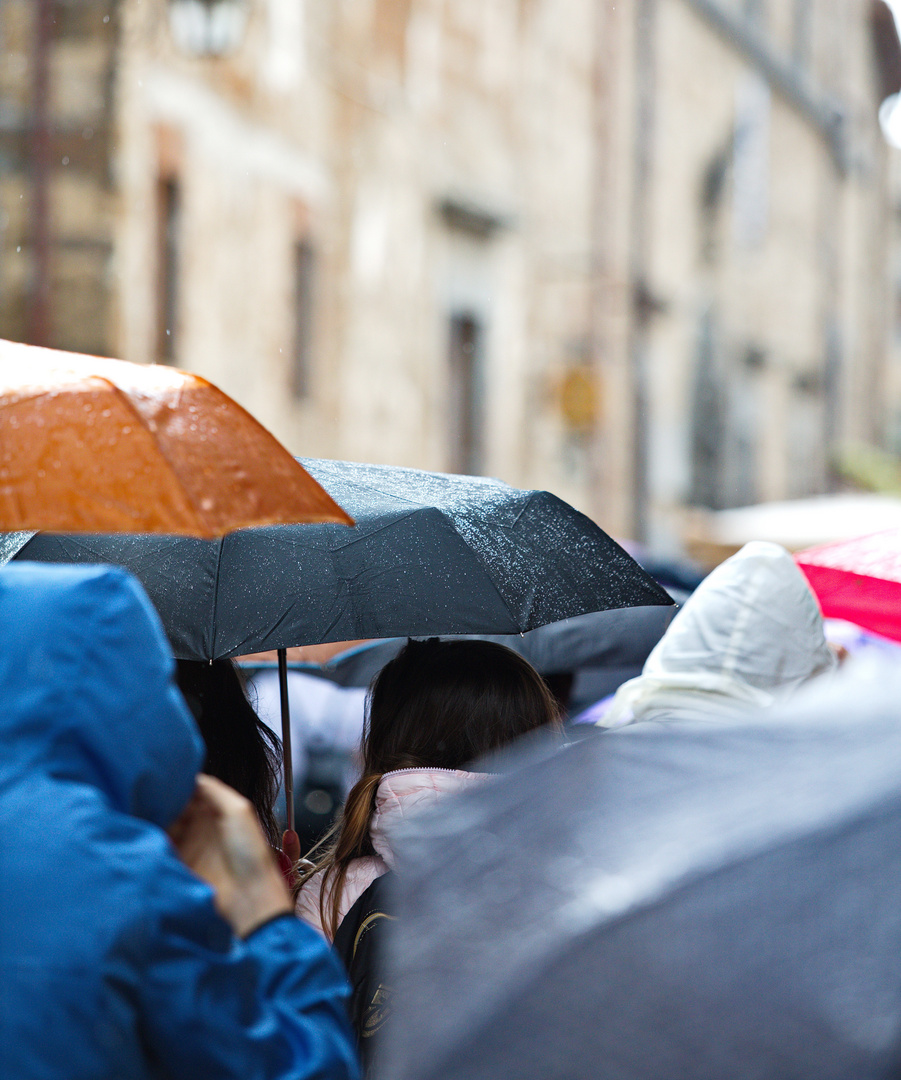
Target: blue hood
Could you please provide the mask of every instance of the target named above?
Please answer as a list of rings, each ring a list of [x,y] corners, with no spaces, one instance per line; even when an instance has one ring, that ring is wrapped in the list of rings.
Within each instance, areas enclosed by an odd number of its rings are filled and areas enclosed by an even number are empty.
[[[85,783],[101,790],[114,808],[165,828],[175,819],[190,797],[203,757],[202,743],[191,716],[172,679],[174,665],[158,616],[133,576],[117,568],[61,566],[18,563],[0,569],[0,739],[15,752],[0,755],[0,792],[23,775],[45,774],[59,780]]]

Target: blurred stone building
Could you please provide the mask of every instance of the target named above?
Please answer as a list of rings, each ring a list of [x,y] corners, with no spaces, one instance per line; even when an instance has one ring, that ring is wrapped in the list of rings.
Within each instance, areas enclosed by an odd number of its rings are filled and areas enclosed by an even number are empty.
[[[115,0],[72,0],[66,3],[43,0],[1,0],[0,5],[0,305],[0,336],[93,353],[114,353],[119,343],[115,320],[118,292],[113,263],[118,204],[113,172],[114,86],[116,56]]]
[[[0,335],[180,366],[206,374],[248,407],[297,453],[491,473],[520,486],[546,486],[585,509],[609,530],[678,546],[685,504],[720,506],[822,490],[830,484],[829,450],[845,437],[883,443],[898,394],[892,361],[896,299],[888,272],[897,259],[895,204],[877,113],[883,97],[901,87],[901,54],[891,17],[882,3],[833,0],[1,0],[0,27],[5,59],[0,84]]]
[[[607,190],[606,218],[613,221],[616,206],[627,206],[627,218],[606,241],[606,324],[601,328],[600,364],[613,396],[632,420],[613,441],[619,458],[618,490],[627,492],[636,530],[667,544],[679,535],[685,503],[720,508],[825,491],[832,485],[833,454],[849,439],[881,446],[893,411],[893,325],[896,319],[892,268],[897,242],[897,197],[891,188],[891,153],[878,126],[879,103],[900,85],[898,36],[886,5],[855,0],[638,0],[608,13],[608,38],[615,63],[606,138],[617,176]]]

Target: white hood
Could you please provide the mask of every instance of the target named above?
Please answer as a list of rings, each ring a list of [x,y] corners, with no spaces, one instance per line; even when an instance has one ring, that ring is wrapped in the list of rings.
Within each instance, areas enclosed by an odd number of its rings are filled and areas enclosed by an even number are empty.
[[[790,693],[807,680],[834,667],[836,660],[826,641],[819,606],[802,572],[785,549],[773,543],[752,542],[711,572],[685,604],[646,661],[642,675],[622,685],[599,726],[618,727],[641,720],[690,716],[717,718],[751,707],[767,707]]]

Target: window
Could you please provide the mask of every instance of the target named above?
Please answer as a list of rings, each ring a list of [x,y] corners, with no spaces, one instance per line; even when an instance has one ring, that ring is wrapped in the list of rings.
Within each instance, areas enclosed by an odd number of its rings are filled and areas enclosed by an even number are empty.
[[[725,433],[724,394],[719,370],[717,325],[712,312],[708,311],[701,318],[698,337],[691,412],[691,458],[692,474],[690,503],[718,510],[723,504],[721,486]]]
[[[305,239],[294,244],[293,260],[294,278],[293,300],[294,308],[294,340],[291,373],[291,389],[295,398],[302,399],[310,393],[313,335],[315,268],[315,252],[309,240]]]
[[[769,86],[761,76],[748,73],[738,80],[735,91],[735,111],[732,170],[732,229],[734,241],[740,248],[755,249],[766,241],[769,223],[771,92]]]
[[[157,358],[159,362],[173,364],[177,361],[177,342],[178,296],[180,279],[181,191],[177,179],[170,177],[159,180],[158,185],[157,319]]]
[[[468,474],[478,474],[483,469],[482,362],[484,327],[479,318],[471,312],[461,312],[451,315],[449,327],[449,414],[450,458],[452,471]]]
[[[195,56],[224,56],[234,51],[242,40],[247,20],[247,9],[246,0],[169,0],[170,29],[175,43],[182,51]]]

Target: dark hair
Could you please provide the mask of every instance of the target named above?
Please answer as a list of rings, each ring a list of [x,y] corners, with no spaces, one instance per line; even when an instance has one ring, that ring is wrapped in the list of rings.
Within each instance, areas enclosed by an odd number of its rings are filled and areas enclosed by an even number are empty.
[[[521,656],[503,645],[479,640],[442,641],[436,638],[410,642],[375,676],[370,693],[368,712],[361,745],[362,777],[349,793],[340,819],[321,842],[323,849],[300,883],[324,869],[319,912],[330,936],[338,929],[340,900],[347,869],[353,858],[374,854],[369,835],[377,788],[383,774],[397,769],[424,767],[459,769],[539,727],[559,723],[559,708],[537,671]]]
[[[206,746],[205,772],[225,782],[247,798],[254,806],[265,834],[274,848],[281,845],[273,808],[278,789],[282,742],[260,719],[248,699],[242,672],[233,661],[223,659],[210,662],[177,660],[177,684],[193,714]]]

